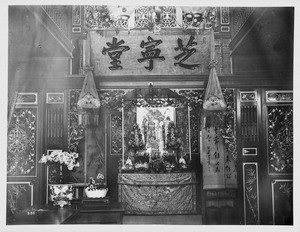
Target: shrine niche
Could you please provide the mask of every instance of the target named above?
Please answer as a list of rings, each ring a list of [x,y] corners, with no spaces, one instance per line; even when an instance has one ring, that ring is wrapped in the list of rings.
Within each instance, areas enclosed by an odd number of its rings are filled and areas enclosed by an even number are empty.
[[[148,89],[136,89],[130,92],[125,95],[123,111],[124,129],[123,152],[122,156],[123,170],[136,169],[137,164],[143,168],[148,171],[150,170],[159,172],[166,171],[166,162],[169,169],[173,169],[184,167],[179,164],[181,160],[185,166],[191,159],[189,111],[189,105],[184,103],[184,97],[169,89],[156,89],[150,84]]]

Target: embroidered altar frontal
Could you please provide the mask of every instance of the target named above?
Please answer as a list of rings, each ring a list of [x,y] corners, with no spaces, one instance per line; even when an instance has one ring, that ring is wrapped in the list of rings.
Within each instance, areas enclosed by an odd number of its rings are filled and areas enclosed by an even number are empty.
[[[125,203],[125,214],[149,214],[153,215],[158,214],[191,214],[196,213],[196,180],[195,173],[176,173],[154,174],[144,174],[135,173],[131,174],[119,174],[118,178],[119,188],[119,201]]]

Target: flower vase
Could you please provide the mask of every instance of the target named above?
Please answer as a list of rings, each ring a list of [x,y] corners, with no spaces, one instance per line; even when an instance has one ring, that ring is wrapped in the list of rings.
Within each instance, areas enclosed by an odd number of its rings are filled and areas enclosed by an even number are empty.
[[[70,205],[73,198],[73,190],[72,185],[68,184],[50,184],[49,187],[49,193],[50,201],[54,202],[53,203],[53,205],[60,206],[60,208],[62,208],[66,205]]]

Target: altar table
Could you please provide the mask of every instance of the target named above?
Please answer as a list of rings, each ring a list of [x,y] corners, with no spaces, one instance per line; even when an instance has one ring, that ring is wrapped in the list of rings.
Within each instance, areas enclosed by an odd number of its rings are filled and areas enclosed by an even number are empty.
[[[119,195],[119,202],[125,203],[125,214],[149,214],[153,215],[162,214],[192,214],[196,213],[196,180],[195,173],[191,172],[186,172],[182,173],[164,173],[160,174],[148,173],[121,173],[118,175]]]

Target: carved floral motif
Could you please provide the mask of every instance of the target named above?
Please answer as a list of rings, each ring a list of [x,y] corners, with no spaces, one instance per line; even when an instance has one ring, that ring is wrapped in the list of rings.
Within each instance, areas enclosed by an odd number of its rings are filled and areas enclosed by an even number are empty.
[[[268,145],[269,165],[269,169],[270,173],[293,173],[293,110],[292,106],[273,106],[268,108]]]
[[[36,153],[35,149],[36,145],[36,134],[37,112],[37,108],[30,108],[26,109],[22,108],[23,109],[15,109],[12,118],[10,127],[8,129],[8,135],[7,144],[8,148],[7,165],[7,174],[10,176],[17,176],[34,175],[36,164]]]

